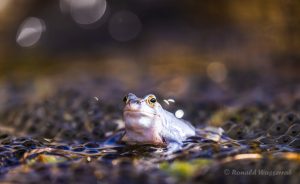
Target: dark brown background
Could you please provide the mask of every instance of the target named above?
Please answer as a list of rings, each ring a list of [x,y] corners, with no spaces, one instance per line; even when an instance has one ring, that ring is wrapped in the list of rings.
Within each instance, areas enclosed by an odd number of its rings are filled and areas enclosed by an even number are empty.
[[[111,91],[118,95],[131,91],[142,94],[154,91],[166,96],[174,96],[180,98],[197,94],[205,96],[205,91],[199,94],[195,84],[200,81],[207,81],[221,88],[229,82],[231,78],[243,80],[236,83],[238,89],[256,86],[263,86],[279,82],[294,88],[299,80],[300,18],[300,3],[296,1],[261,1],[257,0],[249,1],[211,1],[139,0],[119,1],[115,0],[107,1],[109,7],[100,21],[89,27],[80,26],[67,14],[60,12],[59,1],[46,0],[42,1],[34,0],[21,1],[11,0],[0,10],[0,75],[2,85],[12,84],[25,81],[41,87],[37,96],[43,96],[48,94],[59,85],[68,86],[76,86],[95,95],[112,95]],[[137,37],[127,42],[120,42],[113,39],[108,32],[108,22],[114,13],[121,10],[127,10],[136,14],[142,24],[142,28]],[[16,35],[21,22],[31,16],[38,17],[46,23],[46,30],[37,44],[30,48],[20,47],[16,42]],[[212,62],[217,62],[225,65],[227,72],[227,78],[218,84],[207,76],[207,67]],[[96,86],[90,85],[84,86],[91,78],[99,80],[102,85]],[[235,73],[239,73],[239,77],[235,77]]]

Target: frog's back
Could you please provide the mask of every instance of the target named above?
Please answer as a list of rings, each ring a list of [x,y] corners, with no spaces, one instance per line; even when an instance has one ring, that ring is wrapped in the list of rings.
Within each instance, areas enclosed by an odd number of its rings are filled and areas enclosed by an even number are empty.
[[[182,119],[180,119],[176,118],[173,114],[167,111],[164,112],[165,116],[163,123],[163,129],[161,130],[161,134],[164,139],[168,142],[178,142],[180,143],[188,138],[188,137],[195,136],[195,128],[188,122]]]

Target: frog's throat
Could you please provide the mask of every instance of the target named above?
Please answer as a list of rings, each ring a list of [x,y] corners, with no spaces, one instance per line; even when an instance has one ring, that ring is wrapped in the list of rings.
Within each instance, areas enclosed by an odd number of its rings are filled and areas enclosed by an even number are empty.
[[[124,115],[129,114],[138,114],[152,117],[155,116],[161,117],[160,116],[160,115],[156,113],[153,113],[144,111],[130,110],[126,110],[122,113],[124,113]]]

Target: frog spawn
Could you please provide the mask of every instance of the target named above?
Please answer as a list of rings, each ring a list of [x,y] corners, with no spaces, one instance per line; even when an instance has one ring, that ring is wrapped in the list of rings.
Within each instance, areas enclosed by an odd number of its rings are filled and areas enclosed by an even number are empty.
[[[292,123],[287,132],[287,128],[289,128],[283,123],[275,123],[268,131],[269,136],[273,137],[277,136],[276,141],[272,141],[266,137],[262,138],[260,138],[260,141],[265,144],[275,143],[284,144],[290,143],[290,142],[294,139],[290,137],[294,137],[298,135],[299,129],[299,125]],[[231,122],[229,128],[227,128],[227,133],[230,137],[238,140],[240,139],[241,140],[246,138],[245,136],[247,133],[247,127],[245,130],[245,125],[237,125],[233,122]],[[57,148],[61,148],[70,150],[76,152],[94,153],[98,153],[98,150],[94,148],[89,148],[87,149],[83,146],[75,146],[71,147],[65,146],[57,146]],[[290,114],[286,116],[286,120],[290,122],[297,122],[298,119],[293,115]],[[283,135],[286,131],[288,135]],[[247,126],[250,123],[246,123]],[[291,145],[295,145],[295,142],[294,144]]]
[[[245,140],[254,139],[258,141],[261,146],[259,147],[266,145],[270,146],[279,151],[282,150],[295,151],[299,150],[299,144],[298,146],[300,135],[300,127],[298,115],[294,113],[276,113],[275,115],[267,117],[265,116],[260,116],[261,118],[255,118],[249,121],[249,118],[246,120],[237,122],[235,119],[227,121],[223,126],[226,133],[231,139],[242,140],[238,142],[245,144]],[[251,117],[247,114],[247,110],[243,110],[245,114],[241,114],[247,117]],[[275,117],[281,117],[279,118],[273,118]],[[253,121],[258,123],[252,123]]]
[[[184,143],[183,149],[168,156],[161,154],[165,152],[165,149],[154,147],[150,145],[136,146],[129,146],[123,145],[119,147],[113,147],[104,149],[102,144],[107,132],[115,132],[118,126],[115,122],[121,116],[117,109],[105,105],[105,108],[111,109],[103,114],[102,109],[103,107],[93,103],[88,98],[80,99],[80,95],[69,91],[64,97],[58,95],[53,99],[60,99],[58,104],[55,100],[31,107],[40,113],[32,114],[24,108],[16,109],[21,118],[14,118],[17,114],[8,114],[10,121],[3,122],[11,122],[19,128],[24,128],[23,135],[35,135],[37,138],[29,138],[6,134],[1,134],[1,146],[0,151],[2,168],[6,168],[10,166],[21,166],[25,164],[33,171],[22,175],[22,170],[17,176],[12,174],[10,178],[20,178],[29,180],[36,173],[45,180],[67,182],[71,181],[71,178],[76,178],[76,180],[90,182],[88,178],[77,176],[79,173],[83,173],[93,181],[100,178],[105,178],[110,181],[109,177],[114,173],[114,177],[121,180],[125,177],[133,179],[140,178],[142,180],[150,176],[145,173],[140,173],[134,170],[135,166],[134,160],[140,160],[139,158],[143,157],[142,161],[153,163],[159,163],[166,160],[182,159],[187,160],[201,158],[215,158],[222,159],[242,153],[254,153],[273,154],[283,151],[288,151],[297,152],[299,149],[299,119],[297,113],[273,112],[267,113],[268,117],[263,114],[259,114],[259,118],[256,117],[255,113],[244,110],[244,112],[240,112],[242,118],[238,117],[230,118],[224,121],[231,122],[224,126],[225,134],[225,138],[229,137],[228,141],[220,143],[201,137],[192,137]],[[151,179],[156,178],[154,181],[166,181],[166,176],[158,175],[151,172]],[[68,109],[68,113],[59,113],[47,112],[53,108],[64,109]],[[211,115],[208,114],[204,115],[200,113],[194,113],[202,117],[194,119],[202,119],[205,123]],[[44,120],[39,117],[41,115],[49,117],[47,128],[42,127]],[[68,95],[74,98],[79,98],[77,104],[71,101],[63,100]],[[34,154],[28,154],[33,151],[42,150],[46,148],[52,148],[54,149]],[[143,167],[149,166],[152,169],[153,164],[138,162]],[[38,163],[41,161],[48,161],[47,157],[53,158],[56,162],[51,159],[51,163]],[[45,140],[38,138],[44,136],[56,139]],[[203,177],[200,172],[194,179],[198,182],[197,177]],[[116,166],[119,170],[111,169]],[[20,162],[22,158],[26,162]],[[35,180],[39,182],[41,178]],[[3,173],[8,171],[1,170]],[[190,113],[185,111],[187,115]],[[234,163],[239,165],[242,163]]]
[[[59,92],[51,97],[37,104],[33,104],[14,107],[13,113],[9,113],[5,111],[1,114],[3,125],[7,127],[8,133],[17,136],[27,135],[28,134],[37,137],[41,137],[49,139],[62,140],[71,142],[75,140],[82,142],[86,142],[96,140],[100,140],[104,138],[106,132],[116,131],[119,126],[118,121],[122,119],[120,110],[106,104],[101,104],[92,98],[83,98],[79,92],[75,90],[67,90],[65,91]],[[20,130],[13,132],[13,128]]]

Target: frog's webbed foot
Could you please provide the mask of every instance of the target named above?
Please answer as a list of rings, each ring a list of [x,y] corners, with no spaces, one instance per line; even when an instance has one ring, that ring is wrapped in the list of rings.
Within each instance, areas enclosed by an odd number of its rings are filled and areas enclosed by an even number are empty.
[[[209,126],[207,127],[206,127],[202,129],[198,129],[196,130],[197,136],[205,138],[209,140],[211,140],[217,142],[223,142],[225,141],[224,136],[224,130],[222,128],[218,127],[213,127]]]

